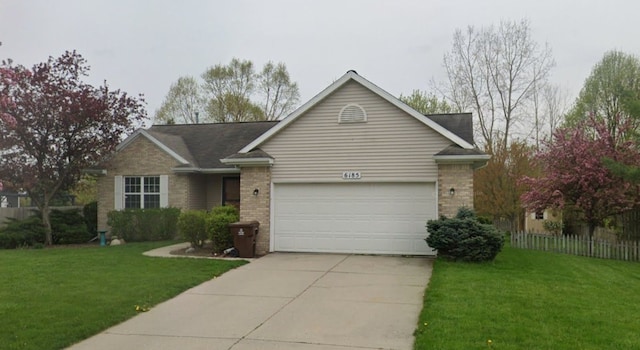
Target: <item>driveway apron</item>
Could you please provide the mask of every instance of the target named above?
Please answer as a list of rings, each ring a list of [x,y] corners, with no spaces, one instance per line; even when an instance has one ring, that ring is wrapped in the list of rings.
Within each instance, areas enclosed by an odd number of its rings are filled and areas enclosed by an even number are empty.
[[[428,258],[326,254],[272,253],[189,290],[127,321],[73,346],[73,350],[90,349],[231,349],[235,350],[258,349],[400,349],[412,349],[413,335],[423,303],[423,294],[431,274],[432,260]]]

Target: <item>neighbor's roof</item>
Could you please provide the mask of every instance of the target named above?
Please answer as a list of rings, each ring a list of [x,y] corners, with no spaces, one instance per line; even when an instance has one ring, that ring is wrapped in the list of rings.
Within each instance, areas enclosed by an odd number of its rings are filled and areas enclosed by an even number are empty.
[[[351,81],[355,81],[413,117],[448,139],[457,145],[464,149],[471,149],[475,148],[473,142],[469,142],[436,121],[426,117],[376,85],[359,75],[355,71],[351,70],[344,75],[313,98],[290,114],[277,125],[263,134],[255,140],[241,149],[239,153],[247,153],[257,148],[287,126],[303,115],[309,110],[318,104],[341,87]]]
[[[425,116],[458,136],[470,144],[474,145],[472,117],[472,113],[458,113],[454,114],[429,114]]]
[[[121,150],[138,137],[142,136],[147,138],[176,159],[180,164],[175,170],[194,171],[205,171],[209,169],[233,169],[234,167],[221,163],[220,160],[236,153],[249,142],[255,139],[278,123],[277,121],[220,123],[202,124],[164,125],[155,125],[147,129],[140,129],[120,144],[116,150]]]

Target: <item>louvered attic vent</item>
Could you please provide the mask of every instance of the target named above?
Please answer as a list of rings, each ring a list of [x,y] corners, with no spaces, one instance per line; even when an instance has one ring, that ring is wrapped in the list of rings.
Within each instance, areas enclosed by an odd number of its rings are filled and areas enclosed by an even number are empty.
[[[343,123],[366,122],[367,116],[365,110],[360,106],[356,104],[349,104],[342,108],[339,115],[339,123]]]

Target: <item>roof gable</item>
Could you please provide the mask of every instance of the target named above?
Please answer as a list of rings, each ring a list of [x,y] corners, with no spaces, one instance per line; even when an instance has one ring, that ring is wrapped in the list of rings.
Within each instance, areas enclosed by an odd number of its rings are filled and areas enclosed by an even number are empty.
[[[189,161],[175,151],[164,143],[159,140],[146,130],[144,129],[139,129],[133,134],[128,137],[123,141],[116,147],[116,153],[122,150],[128,146],[134,141],[139,138],[142,137],[146,138],[165,152],[177,160],[180,164],[189,164]]]
[[[266,132],[249,144],[240,150],[240,153],[245,153],[255,149],[292,123],[331,94],[350,81],[354,81],[368,89],[377,95],[429,127],[454,143],[464,149],[474,149],[473,143],[451,131],[439,123],[421,114],[390,94],[351,70],[349,71],[339,79],[289,115],[285,118],[277,125]]]
[[[196,170],[226,168],[234,168],[219,161],[219,160],[236,153],[249,142],[279,123],[275,121],[258,122],[220,123],[200,124],[166,125],[154,125],[148,129],[140,129],[120,144],[116,150],[122,150],[138,137],[146,137],[164,151],[176,159],[180,164],[177,168],[185,170]]]

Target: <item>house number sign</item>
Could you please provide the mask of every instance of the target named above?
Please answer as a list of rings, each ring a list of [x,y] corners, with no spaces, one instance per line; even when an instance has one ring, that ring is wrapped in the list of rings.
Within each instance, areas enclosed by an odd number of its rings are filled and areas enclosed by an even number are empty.
[[[344,171],[342,174],[342,179],[347,180],[358,180],[362,178],[361,173],[360,171]]]

